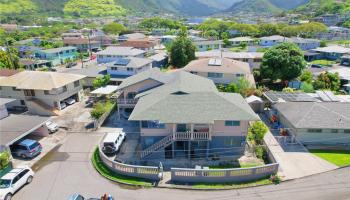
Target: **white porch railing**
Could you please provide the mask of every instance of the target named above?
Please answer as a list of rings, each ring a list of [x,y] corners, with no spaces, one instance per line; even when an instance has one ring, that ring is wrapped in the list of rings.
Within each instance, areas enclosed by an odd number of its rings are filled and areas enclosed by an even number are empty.
[[[138,100],[136,99],[117,99],[118,106],[119,105],[136,105],[136,104]]]
[[[141,152],[141,158],[143,158],[149,155],[154,152],[166,147],[167,146],[171,144],[172,142],[177,141],[189,141],[210,140],[210,133],[208,132],[193,132],[187,131],[189,132],[176,132],[167,136]]]

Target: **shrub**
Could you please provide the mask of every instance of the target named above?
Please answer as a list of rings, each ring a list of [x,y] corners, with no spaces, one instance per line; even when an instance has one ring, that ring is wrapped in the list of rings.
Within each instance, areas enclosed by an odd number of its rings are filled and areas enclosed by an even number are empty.
[[[105,113],[111,110],[112,109],[114,104],[109,101],[107,101],[104,103],[99,102],[95,104],[93,108],[90,112],[92,118],[97,119],[98,119]]]
[[[10,162],[10,152],[6,150],[6,151],[1,152],[0,155],[0,170],[8,166]]]
[[[252,141],[254,143],[258,144],[262,144],[263,139],[268,130],[267,126],[262,122],[260,121],[258,121],[253,124],[253,125],[249,127],[248,132],[248,140]]]
[[[270,180],[275,184],[279,184],[281,182],[281,178],[276,174],[275,175],[271,175]]]

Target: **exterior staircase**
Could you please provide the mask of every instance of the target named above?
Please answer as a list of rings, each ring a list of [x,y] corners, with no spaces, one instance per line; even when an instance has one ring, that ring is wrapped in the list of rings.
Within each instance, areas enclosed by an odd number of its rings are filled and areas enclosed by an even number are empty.
[[[42,101],[38,99],[34,98],[30,98],[32,99],[27,99],[27,104],[29,104],[28,108],[29,112],[33,113],[34,114],[45,115],[49,115],[49,116],[53,115],[57,116],[60,115],[60,111],[57,109],[48,105]]]
[[[140,156],[143,158],[153,153],[162,149],[163,149],[171,144],[176,141],[206,141],[211,139],[209,132],[193,132],[187,131],[189,132],[177,132],[169,135],[152,145],[141,152]]]

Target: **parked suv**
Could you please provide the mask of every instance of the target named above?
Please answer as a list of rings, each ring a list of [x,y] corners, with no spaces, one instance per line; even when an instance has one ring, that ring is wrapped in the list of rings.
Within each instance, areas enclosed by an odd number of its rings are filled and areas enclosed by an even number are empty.
[[[110,155],[114,154],[118,152],[120,148],[122,143],[125,139],[125,133],[123,132],[114,132],[112,133],[107,133],[107,134],[103,141],[103,145],[102,150],[106,155]]]
[[[28,167],[21,167],[13,169],[12,170],[3,176],[0,180],[0,200],[11,200],[13,194],[17,191],[23,186],[32,182],[34,174],[34,172]]]
[[[34,140],[26,139],[20,142],[15,144],[11,147],[11,151],[13,155],[23,158],[23,159],[28,158],[32,158],[41,153],[42,149],[42,148],[41,144]]]

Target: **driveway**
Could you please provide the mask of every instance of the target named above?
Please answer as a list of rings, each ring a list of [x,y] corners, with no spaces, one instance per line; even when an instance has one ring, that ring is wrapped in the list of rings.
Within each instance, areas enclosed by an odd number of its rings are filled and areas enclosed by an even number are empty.
[[[329,200],[333,199],[342,200],[349,199],[350,193],[350,168],[345,168],[334,171],[305,178],[286,182],[279,185],[273,185],[236,190],[214,191],[194,191],[162,189],[158,188],[142,189],[136,189],[116,184],[103,178],[95,171],[90,162],[90,157],[93,150],[102,136],[102,133],[71,133],[66,137],[61,146],[47,156],[38,165],[34,166],[36,173],[35,177],[32,183],[26,186],[14,196],[13,200],[65,200],[71,193],[80,193],[87,197],[97,197],[104,193],[111,193],[117,200],[155,200],[159,199],[176,200],[182,199],[191,200],[231,200],[235,199],[254,200],[261,200],[265,199],[274,200],[306,199]]]

